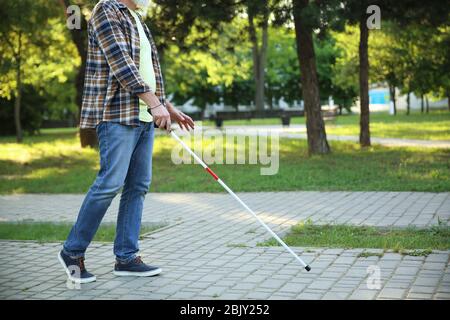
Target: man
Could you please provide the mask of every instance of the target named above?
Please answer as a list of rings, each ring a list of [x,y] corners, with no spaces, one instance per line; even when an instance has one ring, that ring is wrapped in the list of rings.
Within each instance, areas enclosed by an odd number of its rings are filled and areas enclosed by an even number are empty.
[[[87,271],[84,262],[85,253],[97,230],[112,200],[122,188],[114,247],[116,259],[114,274],[118,276],[154,276],[161,272],[160,268],[145,264],[137,254],[139,250],[138,242],[144,198],[149,189],[151,178],[152,152],[154,133],[154,124],[169,131],[173,120],[185,129],[194,129],[194,123],[191,118],[179,111],[165,98],[164,85],[156,48],[151,33],[136,10],[148,7],[148,0],[101,0],[94,9],[88,25],[88,54],[80,128],[95,128],[98,136],[100,153],[100,170],[95,181],[89,190],[80,209],[78,217],[58,257],[70,280],[79,283],[88,283],[96,280],[95,276]]]

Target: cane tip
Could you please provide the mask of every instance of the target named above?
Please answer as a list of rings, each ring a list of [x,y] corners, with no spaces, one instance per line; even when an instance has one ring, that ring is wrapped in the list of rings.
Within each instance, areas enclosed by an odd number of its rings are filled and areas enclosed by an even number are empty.
[[[308,264],[305,268],[305,270],[309,272],[311,269],[311,268]]]

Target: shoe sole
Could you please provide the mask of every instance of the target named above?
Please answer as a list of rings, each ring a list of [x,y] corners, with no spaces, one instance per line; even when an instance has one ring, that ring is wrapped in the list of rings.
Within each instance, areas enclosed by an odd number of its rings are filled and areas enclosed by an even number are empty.
[[[160,268],[157,269],[145,272],[140,272],[122,271],[118,271],[114,270],[113,273],[114,275],[119,276],[126,276],[145,277],[150,277],[158,275],[162,272],[162,269]]]
[[[96,277],[94,275],[93,277],[80,279],[81,278],[76,278],[72,276],[70,271],[67,267],[64,261],[61,256],[61,253],[58,253],[58,259],[61,264],[63,267],[67,275],[69,280],[75,283],[82,284],[94,282],[96,281]]]

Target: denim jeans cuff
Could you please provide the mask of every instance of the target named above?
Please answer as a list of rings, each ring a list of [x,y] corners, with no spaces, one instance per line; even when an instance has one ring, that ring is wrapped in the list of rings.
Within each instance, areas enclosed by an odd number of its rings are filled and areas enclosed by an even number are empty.
[[[127,258],[120,258],[116,256],[116,261],[122,264],[126,264],[132,261],[136,258],[136,255],[133,255]]]
[[[65,255],[69,256],[73,259],[84,258],[85,256],[85,254],[83,253],[80,254],[80,253],[77,254],[69,251],[64,248],[62,249],[64,250],[62,250]]]

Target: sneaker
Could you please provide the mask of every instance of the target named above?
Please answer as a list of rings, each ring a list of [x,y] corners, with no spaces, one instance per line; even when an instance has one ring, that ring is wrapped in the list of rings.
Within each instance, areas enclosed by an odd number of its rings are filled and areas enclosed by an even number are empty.
[[[127,263],[116,262],[113,273],[117,276],[132,276],[145,277],[156,276],[162,272],[162,268],[147,265],[143,262],[140,255],[133,260]]]
[[[88,283],[96,281],[96,276],[88,272],[85,267],[84,262],[84,257],[76,258],[74,259],[67,255],[62,251],[58,255],[58,259],[63,267],[69,279],[70,280],[76,283]],[[81,271],[76,273],[77,268]]]

